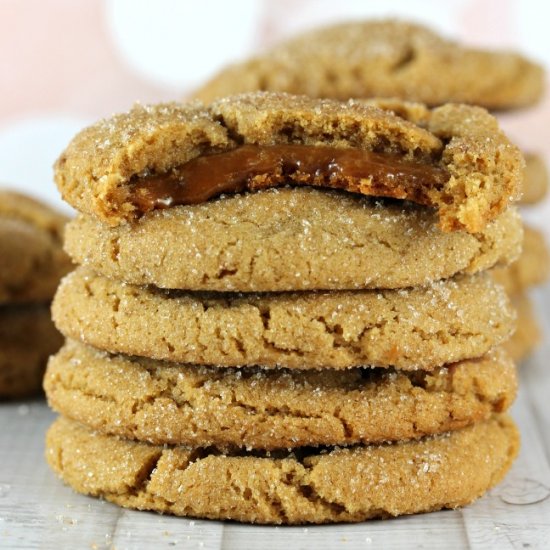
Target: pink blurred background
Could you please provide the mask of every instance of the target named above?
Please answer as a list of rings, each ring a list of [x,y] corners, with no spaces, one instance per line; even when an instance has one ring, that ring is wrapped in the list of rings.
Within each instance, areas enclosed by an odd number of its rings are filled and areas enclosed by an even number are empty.
[[[128,109],[135,101],[150,102],[181,98],[226,63],[247,57],[284,38],[307,28],[338,21],[374,17],[398,17],[423,22],[444,34],[476,46],[515,49],[550,67],[550,42],[548,30],[550,3],[543,0],[351,0],[206,0],[200,1],[154,0],[0,0],[0,66],[3,70],[0,85],[0,182],[35,194],[64,209],[52,181],[51,164],[69,140],[81,127],[113,112]],[[543,101],[535,107],[500,116],[502,124],[516,142],[523,148],[541,152],[550,161],[550,95],[548,91]],[[529,210],[527,216],[544,228],[550,238],[550,204],[549,200]]]

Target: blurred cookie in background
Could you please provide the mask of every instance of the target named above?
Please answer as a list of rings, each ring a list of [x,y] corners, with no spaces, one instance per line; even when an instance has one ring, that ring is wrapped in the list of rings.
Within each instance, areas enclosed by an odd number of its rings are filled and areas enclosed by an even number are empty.
[[[517,326],[516,330],[510,339],[504,344],[504,348],[515,362],[519,363],[529,357],[542,341],[542,332],[530,298],[526,293],[520,293],[511,297],[512,304],[517,312]]]
[[[523,249],[521,254],[515,262],[508,266],[494,269],[493,276],[498,283],[504,286],[509,295],[515,295],[520,294],[532,287],[540,285],[546,282],[550,277],[550,254],[543,233],[536,229],[529,226],[524,226]]]
[[[506,267],[498,267],[492,270],[494,280],[502,285],[510,297],[513,305],[517,312],[517,329],[505,346],[506,349],[516,362],[520,362],[524,360],[535,350],[542,340],[542,331],[530,298],[528,294],[531,288],[544,284],[550,277],[550,253],[542,232],[528,226],[524,226],[523,250],[517,261]]]
[[[62,337],[52,323],[48,304],[5,306],[0,307],[0,398],[15,398],[37,394],[41,391],[42,379],[47,358],[59,349],[62,343]]]
[[[62,249],[62,234],[67,218],[44,204],[18,192],[0,189],[0,301],[0,398],[20,397],[40,392],[43,373],[48,356],[61,346],[61,337],[52,324],[49,308],[55,289],[60,279],[71,269],[71,262]]]
[[[424,26],[397,20],[371,20],[360,22],[353,22],[315,29],[280,44],[262,55],[225,68],[195,92],[194,96],[206,102],[230,94],[261,90],[286,92],[314,97],[339,99],[379,97],[419,101],[433,106],[449,102],[476,104],[494,110],[518,108],[534,104],[540,99],[543,89],[543,68],[515,52],[473,49],[443,38]]]
[[[543,158],[537,154],[528,152],[524,154],[526,164],[525,169],[525,176],[523,192],[521,200],[521,204],[528,205],[536,204],[544,199],[548,190],[548,171]]]
[[[0,305],[8,303],[42,303],[50,301],[61,277],[69,271],[71,266],[70,261],[62,249],[62,238],[66,217],[47,206],[27,196],[10,190],[0,189],[0,256],[4,259],[0,265]]]

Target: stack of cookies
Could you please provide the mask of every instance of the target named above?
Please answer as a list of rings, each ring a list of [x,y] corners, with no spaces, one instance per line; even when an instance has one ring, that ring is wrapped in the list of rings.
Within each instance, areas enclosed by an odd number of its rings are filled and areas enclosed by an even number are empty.
[[[263,523],[316,523],[352,521],[458,507],[473,501],[504,477],[518,451],[518,434],[506,411],[516,396],[516,368],[501,346],[514,330],[514,313],[505,292],[486,271],[516,259],[522,242],[521,222],[511,200],[518,194],[523,166],[520,152],[508,141],[491,115],[476,107],[448,105],[432,110],[418,104],[393,103],[394,113],[384,104],[320,100],[275,93],[253,93],[222,99],[206,107],[199,103],[140,106],[89,127],[76,136],[56,164],[56,181],[65,199],[81,212],[67,227],[65,247],[79,267],[60,284],[53,306],[54,321],[68,340],[49,364],[44,384],[51,406],[62,415],[48,432],[46,458],[54,471],[75,490],[130,507],[189,516]]]
[[[61,277],[70,270],[70,261],[62,250],[61,235],[66,219],[46,206],[28,197],[12,191],[0,190],[0,398],[13,398],[33,395],[40,391],[47,358],[61,347],[62,338],[52,323],[49,310],[51,300]]]
[[[544,85],[544,71],[541,66],[514,52],[481,50],[468,47],[440,36],[422,25],[398,20],[372,20],[346,23],[313,30],[286,41],[251,59],[225,68],[194,92],[195,97],[208,102],[218,97],[236,93],[263,90],[305,94],[312,97],[340,99],[381,97],[423,102],[435,106],[448,102],[461,102],[479,105],[497,111],[531,106],[541,99]],[[505,347],[516,361],[522,361],[534,350],[541,338],[541,330],[527,294],[528,289],[547,280],[550,273],[550,258],[542,233],[527,226],[523,255],[511,270],[499,269],[495,276],[497,281],[505,286],[518,313],[518,328]],[[521,204],[535,204],[544,198],[549,183],[543,159],[534,153],[525,153],[526,168]],[[398,111],[400,106],[386,99],[384,107]]]

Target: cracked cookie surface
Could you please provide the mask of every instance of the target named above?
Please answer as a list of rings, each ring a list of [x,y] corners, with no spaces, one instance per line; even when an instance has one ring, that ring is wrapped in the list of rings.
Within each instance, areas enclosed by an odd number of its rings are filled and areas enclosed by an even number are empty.
[[[422,285],[460,273],[476,273],[497,264],[507,264],[520,254],[522,236],[521,221],[516,210],[510,207],[479,234],[460,232],[444,233],[437,226],[437,216],[429,210],[410,203],[383,202],[339,192],[310,189],[275,189],[234,196],[202,205],[183,206],[155,212],[130,225],[110,228],[88,216],[79,216],[67,225],[65,247],[74,261],[108,277],[134,284],[151,284],[158,287],[194,290],[254,292],[327,289],[396,288]]]
[[[420,368],[429,369],[466,358],[479,357],[509,337],[514,327],[515,315],[503,290],[485,274],[437,282],[421,288],[392,291],[357,291],[262,294],[212,294],[167,291],[146,287],[132,286],[98,276],[80,267],[62,282],[52,306],[53,317],[59,330],[67,336],[108,351],[174,361],[208,365],[284,367],[299,369],[345,368],[368,365],[412,370]]]
[[[59,418],[47,432],[46,459],[58,476],[78,492],[104,498],[125,507],[162,512],[183,516],[273,524],[348,522],[459,507],[470,503],[502,479],[518,452],[519,438],[516,427],[507,416],[498,415],[491,419],[452,433],[402,443],[319,450],[299,450],[268,456],[243,451],[233,455],[210,450],[157,446],[100,435],[64,418]]]
[[[71,264],[69,259],[62,249],[62,234],[67,218],[41,203],[24,195],[12,191],[0,190],[0,304],[11,303],[46,303],[50,301],[61,277],[70,270]]]
[[[369,167],[347,171],[331,167],[333,161],[320,163],[319,169],[305,170],[301,161],[289,168],[285,154],[270,168],[253,168],[244,178],[244,189],[254,190],[287,184],[333,187],[362,194],[406,199],[437,209],[441,228],[446,231],[461,230],[478,233],[519,195],[524,165],[523,156],[499,129],[496,119],[479,107],[451,104],[428,111],[423,120],[407,120],[408,110],[403,108],[398,114],[360,101],[341,102],[281,94],[256,92],[222,99],[206,107],[198,103],[137,106],[130,111],[101,121],[79,133],[56,162],[55,179],[64,198],[77,209],[114,226],[144,216],[150,208],[171,208],[178,203],[174,197],[190,182],[178,176],[189,163],[199,161],[216,174],[222,153],[237,152],[243,146],[267,150],[276,146],[298,146],[311,152],[323,148],[339,152],[368,152],[391,157],[390,163],[405,162],[423,170],[441,171],[446,177],[431,183],[426,175],[410,179],[398,168],[395,177],[377,179]],[[173,190],[159,201],[145,207],[142,198],[156,192],[159,178],[172,179]],[[220,175],[220,185],[237,171],[233,166],[226,175]]]
[[[224,448],[285,449],[305,446],[365,444],[404,440],[459,429],[489,418],[492,413],[506,411],[515,397],[517,383],[514,363],[499,348],[482,358],[464,361],[430,371],[407,372],[390,369],[362,369],[307,371],[280,369],[269,370],[253,367],[238,369],[197,366],[111,355],[69,340],[64,348],[50,360],[44,382],[47,398],[54,410],[99,432],[152,443]]]
[[[449,102],[471,103],[494,109],[513,108],[531,104],[540,99],[543,90],[544,72],[542,67],[513,52],[483,50],[468,48],[439,36],[424,26],[395,20],[376,20],[361,22],[345,23],[313,30],[282,43],[260,56],[225,68],[195,92],[195,96],[205,101],[245,91],[268,90],[340,99],[372,97],[400,98],[434,105]]]

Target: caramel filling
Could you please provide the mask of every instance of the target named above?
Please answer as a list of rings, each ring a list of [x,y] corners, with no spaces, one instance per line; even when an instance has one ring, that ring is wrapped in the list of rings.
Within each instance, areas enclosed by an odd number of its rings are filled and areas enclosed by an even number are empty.
[[[263,146],[245,145],[229,151],[200,156],[174,169],[170,173],[134,177],[130,182],[130,201],[141,212],[179,205],[198,204],[225,193],[236,193],[289,184],[308,185],[341,189],[362,194],[407,199],[423,204],[431,205],[429,190],[440,189],[449,178],[449,173],[442,168],[407,160],[396,154],[372,152],[355,148],[340,149],[335,147],[296,145],[287,145]]]

